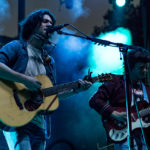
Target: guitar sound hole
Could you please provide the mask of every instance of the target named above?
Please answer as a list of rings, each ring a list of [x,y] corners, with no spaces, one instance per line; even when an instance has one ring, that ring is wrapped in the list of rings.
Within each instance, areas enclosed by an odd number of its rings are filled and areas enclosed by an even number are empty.
[[[35,92],[30,92],[31,97],[29,98],[31,99],[29,99],[24,103],[25,107],[28,111],[33,111],[40,107],[40,106],[43,102],[43,96],[41,92],[39,91],[33,91]]]

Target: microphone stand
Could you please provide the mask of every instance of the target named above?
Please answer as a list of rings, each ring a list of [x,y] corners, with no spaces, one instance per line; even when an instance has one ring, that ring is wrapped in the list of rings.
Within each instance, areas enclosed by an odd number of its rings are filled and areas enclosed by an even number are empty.
[[[134,145],[133,144],[132,128],[131,119],[131,102],[129,92],[129,81],[130,83],[129,73],[127,57],[128,49],[137,49],[141,48],[138,46],[126,45],[126,44],[110,42],[111,41],[103,40],[91,37],[86,35],[80,31],[75,27],[72,25],[71,25],[72,27],[83,35],[85,36],[80,36],[64,32],[59,30],[58,32],[57,30],[58,34],[70,35],[73,36],[78,37],[89,40],[95,43],[96,44],[105,46],[118,47],[120,52],[122,53],[124,62],[124,68],[125,72],[124,74],[125,88],[126,104],[127,121],[127,125],[128,135],[127,139],[129,150],[132,150]],[[148,51],[144,49],[144,50],[142,49],[142,51]]]
[[[134,145],[133,142],[132,130],[131,117],[131,101],[129,91],[129,82],[130,82],[128,64],[127,60],[127,56],[128,48],[126,47],[119,47],[120,53],[121,51],[123,55],[124,65],[124,71],[125,69],[124,73],[125,71],[124,75],[125,91],[126,102],[126,106],[127,122],[127,126],[128,134],[127,138],[128,146],[129,150],[132,150]]]

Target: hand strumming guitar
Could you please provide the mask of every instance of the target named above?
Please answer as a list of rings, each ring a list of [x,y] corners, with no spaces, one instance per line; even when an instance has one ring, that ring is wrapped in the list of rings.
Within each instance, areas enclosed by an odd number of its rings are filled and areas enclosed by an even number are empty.
[[[123,112],[113,111],[111,115],[112,118],[117,120],[118,121],[125,123],[126,123],[127,119],[126,112]]]
[[[29,100],[26,101],[24,105],[25,105],[25,107],[28,111],[32,111],[38,108],[39,106],[40,108],[40,106],[43,102],[43,96],[40,90],[38,91],[33,91],[31,92],[31,96]]]
[[[30,99],[26,101],[24,105],[25,105],[25,107],[28,111],[32,111],[37,109],[42,103],[43,101],[43,97],[39,89],[40,89],[42,84],[41,83],[40,81],[33,77],[27,76],[25,76],[25,81],[24,79],[23,83],[31,92],[30,96],[31,95]]]
[[[31,91],[37,91],[41,88],[41,84],[42,85],[40,81],[33,77],[28,76],[24,76],[24,79],[22,83]]]
[[[16,82],[22,83],[23,84],[31,91],[36,91],[41,88],[41,84],[39,80],[35,79],[34,77],[28,76],[24,74],[17,72],[13,70],[4,64],[2,63],[0,63],[0,78],[11,81]]]

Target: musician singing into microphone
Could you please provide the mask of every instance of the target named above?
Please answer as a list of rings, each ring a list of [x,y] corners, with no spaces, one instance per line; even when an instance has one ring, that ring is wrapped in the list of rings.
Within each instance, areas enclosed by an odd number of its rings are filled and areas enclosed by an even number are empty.
[[[129,88],[129,92],[131,103],[130,102],[131,108],[132,130],[133,141],[135,150],[146,150],[146,142],[149,147],[150,145],[150,131],[149,127],[150,118],[148,117],[149,113],[148,109],[150,101],[150,87],[144,82],[146,78],[148,67],[150,60],[150,54],[142,48],[138,48],[138,49],[128,52],[127,58],[129,66],[129,75],[130,79]],[[90,106],[98,112],[102,117],[103,124],[107,134],[107,140],[108,144],[114,143],[114,150],[128,150],[127,135],[128,134],[127,127],[126,107],[125,88],[125,83],[124,79],[122,75],[116,75],[112,74],[112,81],[105,83],[99,87],[98,91],[93,95],[89,102]],[[144,136],[142,133],[140,122],[138,118],[138,114],[140,116],[144,132]],[[136,107],[136,103],[138,107],[138,113]]]
[[[7,44],[0,49],[0,78],[7,80],[24,84],[32,94],[30,99],[25,103],[26,110],[31,111],[35,110],[41,105],[43,101],[41,95],[37,94],[42,85],[42,83],[37,79],[33,77],[40,74],[47,75],[54,85],[56,84],[55,77],[55,62],[53,58],[47,54],[47,50],[45,44],[49,43],[49,39],[51,36],[52,32],[56,31],[57,28],[52,28],[49,33],[47,31],[50,27],[54,27],[56,20],[53,14],[49,10],[45,9],[41,9],[33,12],[25,19],[20,23],[21,31],[21,40],[15,40]],[[14,144],[12,148],[22,150],[45,150],[45,123],[43,115],[37,114],[32,121],[25,125],[17,128],[16,127],[17,141],[12,141]],[[75,91],[81,91],[86,89],[90,87],[91,83],[84,81],[80,80],[78,88],[61,93],[61,97],[69,96],[75,93]],[[14,99],[17,101],[17,98]]]

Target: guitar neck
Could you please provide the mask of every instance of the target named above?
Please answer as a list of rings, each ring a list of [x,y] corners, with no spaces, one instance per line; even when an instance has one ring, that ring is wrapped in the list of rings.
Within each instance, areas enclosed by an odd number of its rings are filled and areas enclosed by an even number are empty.
[[[96,76],[97,77],[92,77],[91,80],[92,83],[98,82],[102,82],[106,81],[105,77],[104,79],[102,75],[102,77]]]
[[[79,83],[80,82],[76,81],[74,82],[73,82],[65,84],[56,85],[56,86],[43,89],[42,90],[43,94],[45,97],[48,96],[60,93],[67,90],[72,89],[77,89],[79,87]]]
[[[53,87],[42,89],[43,94],[45,97],[48,96],[56,94],[69,90],[73,89],[77,89],[81,86],[80,85],[79,81],[76,81],[72,82],[64,84],[57,85]],[[107,74],[109,75],[105,75],[104,74],[94,77],[92,77],[88,80],[86,81],[89,81],[93,83],[98,82],[103,82],[108,80],[112,80],[112,79],[111,75]]]

